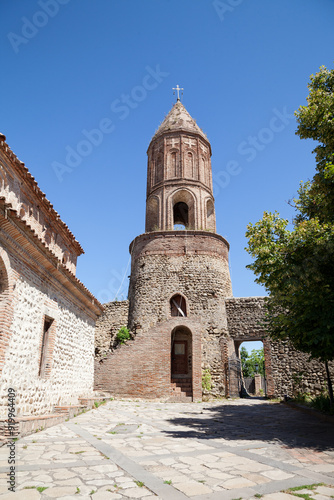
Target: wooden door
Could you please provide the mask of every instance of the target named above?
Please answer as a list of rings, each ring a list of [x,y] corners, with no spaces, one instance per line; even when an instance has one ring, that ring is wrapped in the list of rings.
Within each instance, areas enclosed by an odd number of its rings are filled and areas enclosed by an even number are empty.
[[[187,341],[180,341],[176,340],[173,345],[172,354],[172,358],[171,369],[172,375],[177,374],[188,374],[188,355],[187,351],[188,351]]]

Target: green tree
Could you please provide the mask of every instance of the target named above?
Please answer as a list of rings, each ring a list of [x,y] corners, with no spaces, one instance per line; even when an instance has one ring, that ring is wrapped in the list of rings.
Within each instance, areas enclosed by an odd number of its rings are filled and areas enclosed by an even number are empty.
[[[334,70],[330,71],[323,67],[316,75],[310,77],[308,105],[300,107],[296,114],[298,125],[297,134],[302,138],[311,138],[321,143],[314,149],[317,163],[316,173],[312,180],[301,185],[294,203],[297,212],[292,229],[288,229],[288,221],[280,218],[278,213],[265,212],[262,219],[258,222],[247,226],[248,247],[246,249],[255,260],[248,268],[254,271],[257,282],[264,285],[269,294],[267,302],[268,314],[266,318],[268,333],[275,339],[289,339],[298,350],[308,353],[311,358],[317,358],[325,363],[330,401],[333,406],[333,392],[327,363],[334,359],[334,177],[333,169],[334,147]]]
[[[334,100],[334,71],[321,67],[317,75],[311,75],[308,87],[310,92],[307,101],[307,106],[301,106],[295,114],[298,125],[296,133],[303,139],[312,139],[318,141],[319,145],[313,151],[316,157],[316,173],[311,182],[301,183],[298,199],[294,200],[298,210],[297,221],[307,220],[316,217],[322,222],[334,222]]]
[[[255,374],[258,373],[264,376],[264,353],[263,348],[257,350],[253,349],[249,355],[248,351],[243,345],[240,350],[240,356],[242,367],[243,377],[254,377]],[[258,371],[256,371],[256,364],[258,367]]]

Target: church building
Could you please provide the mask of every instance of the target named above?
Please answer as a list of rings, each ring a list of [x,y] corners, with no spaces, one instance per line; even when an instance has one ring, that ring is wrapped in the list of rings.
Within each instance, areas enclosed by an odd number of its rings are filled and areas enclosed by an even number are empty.
[[[152,139],[148,147],[146,213],[145,231],[130,243],[131,271],[128,300],[101,305],[75,276],[77,259],[83,252],[79,243],[45,196],[28,170],[8,146],[4,135],[0,134],[0,397],[2,405],[0,417],[0,430],[6,420],[8,395],[14,391],[17,416],[23,420],[53,413],[97,395],[94,391],[103,391],[115,396],[154,398],[172,401],[200,401],[203,395],[216,397],[239,396],[243,382],[239,348],[243,341],[261,340],[264,347],[266,383],[264,390],[268,397],[281,397],[299,392],[320,393],[325,379],[324,368],[316,361],[308,362],[308,356],[296,351],[286,342],[272,342],[263,327],[264,297],[233,298],[229,267],[229,244],[216,230],[216,216],[212,185],[211,143],[178,98]],[[129,328],[132,339],[121,345],[116,340],[118,330],[124,326]]]
[[[0,431],[8,415],[8,395],[15,395],[15,416],[21,419],[54,413],[57,406],[78,404],[80,397],[93,396],[94,351],[94,335],[96,319],[103,312],[103,307],[97,300],[75,276],[77,259],[84,251],[39,187],[25,165],[16,156],[6,142],[6,137],[0,133],[0,377]]]
[[[216,232],[216,217],[212,183],[211,154],[211,143],[178,99],[151,140],[147,152],[147,184],[145,233],[136,237],[130,244],[131,271],[128,300],[106,304],[104,314],[98,319],[96,334],[95,388],[115,395],[131,397],[161,398],[172,401],[200,401],[203,394],[219,397],[231,396],[238,397],[241,393],[243,382],[240,358],[240,345],[245,341],[263,341],[266,380],[263,392],[269,397],[282,397],[295,391],[318,392],[324,379],[323,367],[315,361],[309,363],[307,355],[296,351],[286,342],[273,342],[267,335],[263,325],[265,310],[263,297],[233,298],[229,267],[229,243]],[[127,325],[132,335],[132,340],[117,346],[116,337],[119,328]],[[300,387],[295,387],[298,378]]]

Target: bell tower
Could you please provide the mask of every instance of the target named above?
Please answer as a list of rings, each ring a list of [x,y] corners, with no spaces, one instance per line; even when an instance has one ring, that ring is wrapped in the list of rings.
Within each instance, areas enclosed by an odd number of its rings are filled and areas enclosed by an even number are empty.
[[[146,218],[145,232],[158,231],[171,231],[177,229],[215,231],[216,227],[212,186],[211,159],[211,146],[206,136],[178,99],[153,137],[148,148]]]
[[[219,395],[224,390],[226,374],[222,354],[222,346],[228,337],[225,298],[232,295],[228,261],[229,244],[224,238],[216,233],[216,227],[211,168],[211,146],[206,136],[189,114],[178,98],[174,105],[154,135],[148,147],[146,213],[145,233],[138,236],[130,243],[131,263],[131,272],[129,288],[129,310],[128,327],[134,335],[134,342],[128,355],[133,357],[129,370],[134,374],[128,383],[128,394],[149,397],[181,397],[199,400],[202,396],[202,369],[211,374],[213,386],[212,393]]]

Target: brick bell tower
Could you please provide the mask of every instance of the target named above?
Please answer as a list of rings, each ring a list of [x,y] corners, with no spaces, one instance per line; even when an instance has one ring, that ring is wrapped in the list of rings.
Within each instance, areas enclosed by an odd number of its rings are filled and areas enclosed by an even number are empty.
[[[215,220],[214,202],[212,188],[211,157],[211,146],[206,136],[186,110],[179,98],[152,139],[147,152],[148,156],[147,184],[146,219],[146,232],[161,230],[166,231],[183,228],[189,230],[203,230],[215,232],[216,227]]]
[[[146,216],[145,233],[135,238],[130,246],[131,260],[131,273],[129,289],[129,327],[135,335],[127,362],[130,373],[129,388],[122,391],[123,395],[180,399],[191,398],[198,401],[202,396],[202,372],[210,373],[212,394],[225,395],[225,371],[222,352],[228,336],[225,306],[225,298],[232,296],[228,259],[229,242],[216,233],[215,208],[212,188],[211,147],[207,138],[178,98],[176,102],[153,137],[148,148]]]

